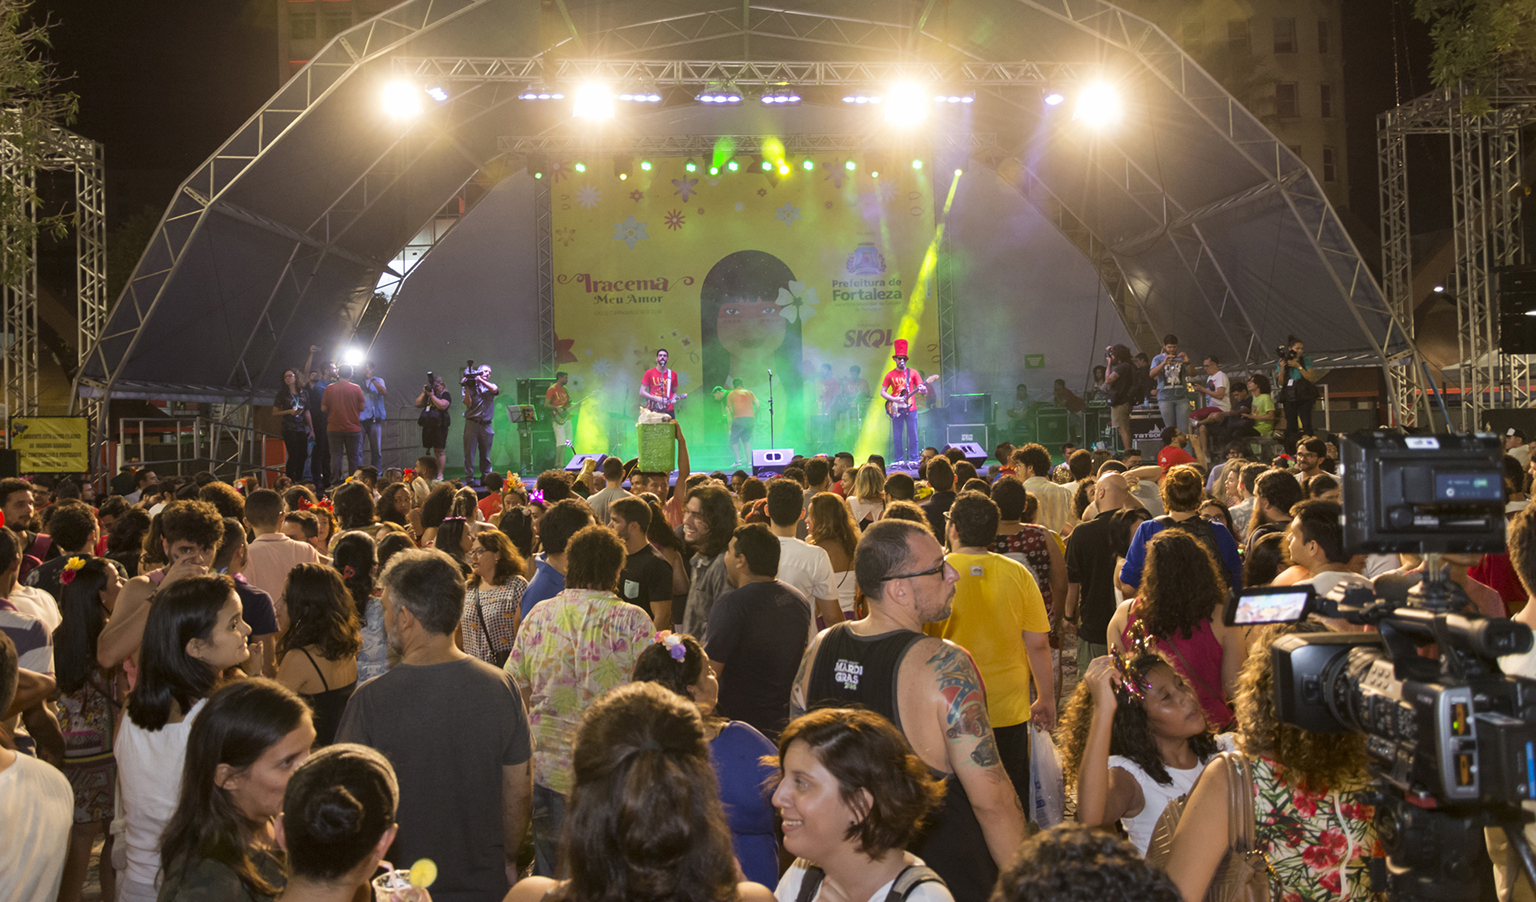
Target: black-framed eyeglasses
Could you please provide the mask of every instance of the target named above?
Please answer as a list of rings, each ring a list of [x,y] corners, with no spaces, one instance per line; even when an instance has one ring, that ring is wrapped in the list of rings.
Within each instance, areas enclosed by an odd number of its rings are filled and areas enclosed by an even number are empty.
[[[891,581],[901,579],[908,579],[940,574],[943,573],[947,565],[947,561],[942,558],[936,567],[924,571],[893,575],[884,578],[882,581]]]

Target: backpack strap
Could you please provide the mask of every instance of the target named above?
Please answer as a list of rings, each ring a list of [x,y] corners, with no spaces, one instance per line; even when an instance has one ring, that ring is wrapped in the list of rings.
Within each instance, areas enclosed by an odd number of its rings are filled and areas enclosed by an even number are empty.
[[[825,877],[825,873],[821,868],[802,859],[795,862],[804,866],[805,872],[795,902],[813,902]]]
[[[946,886],[942,877],[932,869],[926,866],[918,865],[913,865],[904,869],[893,882],[892,887],[884,902],[903,902],[920,884],[931,882],[936,882],[942,886]]]

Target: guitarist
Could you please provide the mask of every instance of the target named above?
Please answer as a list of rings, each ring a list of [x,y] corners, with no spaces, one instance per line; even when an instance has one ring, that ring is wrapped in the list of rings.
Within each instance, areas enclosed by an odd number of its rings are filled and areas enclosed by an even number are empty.
[[[646,401],[646,407],[651,410],[662,413],[675,419],[675,406],[677,402],[685,399],[687,395],[678,393],[678,374],[668,368],[669,352],[665,349],[659,349],[656,355],[657,365],[644,373],[639,393]]]
[[[568,372],[560,371],[555,374],[555,381],[546,391],[544,406],[549,410],[554,431],[557,454],[557,464],[563,464],[559,459],[562,453],[559,449],[572,446],[569,438],[571,409],[570,397],[567,388]]]
[[[914,404],[916,395],[928,393],[928,384],[918,372],[908,367],[908,340],[898,338],[894,343],[893,359],[896,366],[886,374],[882,383],[881,396],[888,402],[887,411],[892,420],[893,458],[892,466],[912,466],[918,454],[917,415]]]

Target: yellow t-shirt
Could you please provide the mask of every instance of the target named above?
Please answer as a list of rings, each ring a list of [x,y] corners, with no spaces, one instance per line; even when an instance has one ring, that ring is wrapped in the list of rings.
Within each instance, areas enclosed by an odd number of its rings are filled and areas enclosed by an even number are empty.
[[[1023,632],[1049,632],[1050,626],[1044,602],[1035,579],[1023,564],[994,552],[979,555],[955,553],[946,558],[959,573],[950,618],[924,626],[926,634],[949,639],[969,651],[985,683],[989,718],[994,727],[1014,726],[1026,722],[1030,716],[1030,666],[1023,640]]]

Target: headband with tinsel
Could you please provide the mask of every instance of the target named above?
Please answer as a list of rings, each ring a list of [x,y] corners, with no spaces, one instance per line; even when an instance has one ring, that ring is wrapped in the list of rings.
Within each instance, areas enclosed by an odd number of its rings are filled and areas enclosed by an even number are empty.
[[[85,565],[85,560],[81,557],[76,556],[68,559],[64,569],[60,576],[60,583],[65,586],[70,585],[74,580],[78,571]]]
[[[545,497],[543,492],[539,490],[535,490],[531,492],[530,491],[528,500],[530,504],[536,504],[541,505],[545,504]]]
[[[654,641],[666,647],[670,657],[680,663],[686,658],[687,650],[681,637],[669,630],[663,630],[656,633]]]
[[[1144,700],[1146,685],[1141,674],[1135,670],[1134,661],[1144,655],[1154,653],[1151,640],[1144,632],[1137,630],[1128,638],[1126,652],[1111,651],[1112,663],[1121,678],[1120,688],[1131,697]]]

